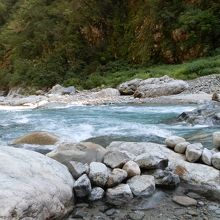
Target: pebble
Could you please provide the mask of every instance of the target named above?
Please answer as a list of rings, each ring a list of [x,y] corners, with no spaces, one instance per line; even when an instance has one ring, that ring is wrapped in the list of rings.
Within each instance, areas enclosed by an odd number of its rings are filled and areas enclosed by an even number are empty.
[[[108,216],[111,216],[115,214],[116,212],[117,214],[117,210],[112,208],[113,209],[109,209],[104,213]]]
[[[198,216],[198,212],[193,210],[189,210],[187,213],[192,216]]]
[[[140,211],[136,211],[132,212],[128,214],[131,219],[134,220],[142,220],[144,218],[145,214],[144,212]]]
[[[173,201],[180,205],[188,207],[188,206],[192,206],[197,205],[197,201],[195,199],[185,196],[174,196],[173,199]]]

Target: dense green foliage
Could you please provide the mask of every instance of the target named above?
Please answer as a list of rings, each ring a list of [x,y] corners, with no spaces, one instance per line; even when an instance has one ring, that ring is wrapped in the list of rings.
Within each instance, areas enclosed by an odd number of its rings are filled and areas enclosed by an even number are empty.
[[[220,47],[220,0],[99,0],[0,0],[0,71],[1,87],[10,87],[19,85],[41,87],[48,87],[58,83],[69,85],[75,85],[82,88],[89,88],[105,85],[115,85],[123,80],[138,76],[145,78],[151,76],[166,74],[181,78],[189,78],[204,74],[219,73],[219,56],[179,66],[175,65],[161,66],[157,68],[148,66],[160,63],[182,63],[186,61],[204,56],[217,54]]]

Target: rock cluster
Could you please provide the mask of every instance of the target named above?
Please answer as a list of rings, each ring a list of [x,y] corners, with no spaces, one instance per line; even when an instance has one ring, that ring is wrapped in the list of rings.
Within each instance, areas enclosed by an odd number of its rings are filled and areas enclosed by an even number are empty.
[[[216,169],[220,169],[220,153],[215,152],[206,148],[203,148],[203,145],[200,143],[196,143],[192,144],[188,142],[186,142],[184,138],[176,136],[169,136],[165,141],[166,146],[178,153],[185,154],[186,159],[187,161],[192,163],[197,162],[201,162],[207,165],[215,167]],[[215,145],[219,145],[219,137],[220,133],[218,132],[217,132],[213,134],[213,138]]]
[[[166,76],[164,76],[160,78],[152,78],[144,80],[136,79],[123,83],[118,87],[119,90],[122,95],[134,95],[134,97],[141,98],[152,97],[165,96],[169,95],[178,94],[182,92],[188,88],[188,84],[185,82],[181,80],[176,80],[169,77],[165,75]]]
[[[160,154],[153,154],[151,155],[146,153],[139,156],[136,156],[130,153],[121,151],[108,151],[104,156],[102,162],[91,162],[90,165],[75,161],[69,161],[69,166],[70,171],[76,179],[73,187],[77,198],[83,198],[87,197],[90,201],[101,200],[104,196],[107,202],[114,205],[122,205],[135,197],[146,197],[151,196],[154,192],[156,187],[174,188],[178,185],[180,181],[179,177],[166,169],[169,160]],[[149,175],[144,172],[153,171],[160,172],[160,175]]]
[[[220,106],[218,103],[210,102],[206,102],[206,103],[201,105],[197,108],[192,111],[184,112],[178,116],[177,120],[180,121],[184,121],[191,125],[200,124],[219,125],[220,123]]]

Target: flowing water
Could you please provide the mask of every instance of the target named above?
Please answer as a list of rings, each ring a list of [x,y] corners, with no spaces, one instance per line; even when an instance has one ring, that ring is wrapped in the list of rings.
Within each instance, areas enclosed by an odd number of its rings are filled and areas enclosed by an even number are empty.
[[[152,141],[160,143],[169,135],[179,135],[185,137],[193,142],[200,141],[210,148],[211,148],[211,133],[219,127],[210,127],[209,125],[197,126],[190,126],[184,123],[177,123],[176,120],[177,116],[183,112],[192,110],[197,106],[189,105],[184,106],[176,105],[111,105],[109,106],[74,106],[66,108],[37,109],[33,110],[19,110],[15,111],[5,110],[0,110],[0,138],[1,144],[7,144],[16,138],[32,131],[47,131],[55,133],[64,141],[68,141],[77,142],[89,139],[95,142],[105,145],[114,140],[133,141]]]

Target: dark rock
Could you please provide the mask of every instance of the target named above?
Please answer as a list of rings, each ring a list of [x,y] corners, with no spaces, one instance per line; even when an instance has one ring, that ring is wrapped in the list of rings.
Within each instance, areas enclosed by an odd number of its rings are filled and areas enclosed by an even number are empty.
[[[170,171],[165,171],[161,170],[159,171],[154,175],[155,179],[156,186],[159,187],[168,189],[172,189],[176,188],[179,184],[180,183],[180,179],[179,176]]]

